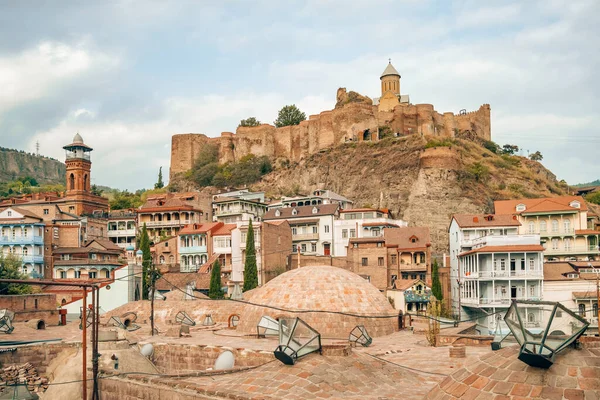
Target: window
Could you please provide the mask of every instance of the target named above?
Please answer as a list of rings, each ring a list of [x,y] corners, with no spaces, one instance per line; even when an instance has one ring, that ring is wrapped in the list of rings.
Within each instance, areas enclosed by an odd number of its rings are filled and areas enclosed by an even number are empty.
[[[391,257],[391,264],[395,265],[397,262],[397,256],[396,254],[392,254]]]
[[[311,246],[311,252],[316,252],[317,250],[317,245],[316,243],[312,243]]]
[[[160,264],[164,264],[165,262],[165,258],[162,254],[159,258],[159,262]]]
[[[81,271],[75,271],[74,276],[76,278],[81,278]]]
[[[312,228],[312,232],[313,234],[317,234],[318,232],[318,228],[317,226],[313,226]]]
[[[564,227],[564,232],[566,233],[570,233],[571,231],[571,223],[569,219],[567,219],[563,221]]]
[[[325,233],[329,233],[330,229],[329,231],[329,225],[325,225],[324,228]]]
[[[528,224],[528,232],[530,233],[534,233],[535,231],[535,223],[532,221],[531,220]]]
[[[384,257],[378,257],[378,266],[384,266]]]
[[[297,246],[298,245],[294,244],[292,246],[292,252],[295,253],[297,252]]]
[[[74,212],[75,210],[75,206],[69,206],[69,212]]]
[[[10,216],[8,217],[12,216],[12,211],[8,210],[10,211],[7,211],[7,216]]]
[[[558,227],[559,225],[558,220],[554,219],[554,221],[553,219],[551,223],[552,225],[552,232],[556,233],[557,231],[558,233]]]
[[[521,203],[516,206],[516,211],[519,212],[525,211],[526,207],[525,205]]]
[[[424,274],[420,274],[419,277],[420,278],[418,279],[425,280],[426,275]]]
[[[61,256],[61,260],[69,260],[71,259],[71,255],[69,254],[64,254],[62,255]]]
[[[529,268],[530,270],[534,270],[535,268],[535,259],[530,259],[529,262]]]
[[[165,247],[168,247],[168,242],[165,242],[164,246],[165,244]]]
[[[383,242],[377,242],[377,247],[383,247]]]
[[[570,251],[572,246],[572,242],[570,238],[565,238],[564,241],[564,247],[566,251]]]
[[[91,253],[91,258],[92,260],[96,260],[97,258],[97,254],[93,253],[92,255]]]
[[[411,279],[417,279],[417,274],[411,274]]]
[[[92,279],[96,279],[97,277],[97,272],[93,271],[95,272],[89,272],[89,278]]]
[[[534,297],[535,295],[535,287],[534,285],[530,285],[530,289],[529,293],[530,297]]]
[[[302,243],[301,246],[301,250],[302,252],[306,252],[306,248],[307,248],[305,243]]]
[[[468,231],[464,231],[463,233],[463,237],[465,240],[469,240],[470,236],[470,232]]]
[[[501,271],[505,271],[506,267],[506,261],[503,257],[500,261],[500,267]]]
[[[546,232],[547,230],[547,225],[546,221],[540,221],[540,232]]]
[[[402,274],[402,278],[403,280],[407,280],[408,278],[408,273],[404,272]]]
[[[558,250],[558,239],[554,238],[553,240],[552,238],[552,250]]]
[[[28,255],[28,249],[29,248],[25,247],[23,249],[23,254],[24,256]]]
[[[67,278],[67,274],[66,271],[60,271],[60,277],[61,279],[65,279]]]
[[[372,232],[372,236],[377,237],[375,236],[380,236],[380,229],[376,228],[378,229],[372,229],[371,234]]]
[[[351,238],[357,237],[356,236],[356,230],[354,229],[350,229],[349,233]]]
[[[358,248],[358,246],[359,248],[358,243],[353,243],[353,248]]]
[[[578,307],[579,311],[579,315],[583,317],[585,317],[586,312],[586,308],[585,304],[579,304]]]
[[[297,235],[297,229],[296,227],[292,227],[292,235]]]
[[[347,238],[348,236],[348,231],[347,229],[343,229],[342,232],[342,238]]]
[[[555,317],[560,318],[562,317],[562,310],[559,308],[557,308],[556,312]]]
[[[368,258],[365,257],[361,259],[362,263],[361,261],[362,266],[368,266]]]

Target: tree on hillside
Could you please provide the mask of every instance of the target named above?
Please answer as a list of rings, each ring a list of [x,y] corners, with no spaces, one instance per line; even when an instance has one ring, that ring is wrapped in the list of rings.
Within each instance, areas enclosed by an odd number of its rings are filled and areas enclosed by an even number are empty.
[[[537,151],[529,155],[529,158],[533,161],[541,161],[543,158],[542,153],[541,155],[540,151]]]
[[[95,184],[94,183],[91,187],[91,193],[97,196],[101,196],[103,191]]]
[[[585,196],[585,200],[586,200],[589,202],[600,205],[600,191],[592,193],[591,193]]]
[[[0,279],[27,279],[27,276],[21,272],[22,264],[20,258],[12,254],[5,254],[0,251]],[[6,294],[10,295],[27,294],[32,293],[32,288],[30,285],[20,284],[14,284],[0,283],[0,294],[6,295]]]
[[[483,147],[484,147],[493,153],[497,154],[500,150],[499,146],[494,142],[490,140],[491,141],[486,141],[483,143]]]
[[[254,117],[249,117],[249,118],[241,120],[239,126],[242,127],[253,127],[258,126],[262,123]]]
[[[162,165],[159,169],[158,180],[156,184],[155,182],[154,189],[161,189],[164,187],[162,171]]]
[[[135,208],[139,207],[142,203],[141,194],[128,192],[127,190],[121,191],[115,189],[112,196],[112,199],[109,200],[109,203],[111,210],[118,210],[131,208]]]
[[[519,152],[519,147],[515,145],[505,144],[502,148],[502,153],[504,154],[513,155]]]
[[[438,301],[442,301],[443,299],[443,294],[440,280],[439,275],[437,258],[436,260],[435,258],[432,267],[432,292],[433,296],[435,296]]]
[[[212,268],[211,275],[209,290],[209,297],[212,299],[223,299],[223,292],[221,288],[221,266],[218,258],[214,263]]]
[[[142,257],[142,299],[147,300],[148,298],[148,290],[150,282],[149,276],[149,272],[152,264],[152,258],[150,250],[150,241],[147,230],[146,223],[144,223],[140,237],[140,245],[139,247],[143,254]]]
[[[295,125],[299,125],[302,121],[306,120],[306,116],[304,112],[300,111],[296,105],[288,105],[279,110],[278,117],[274,122],[274,125],[279,128],[280,127]]]
[[[244,292],[256,288],[258,285],[258,275],[256,259],[256,255],[254,239],[254,232],[252,222],[250,219],[249,223],[246,240],[246,255],[244,269],[244,279],[243,290]]]

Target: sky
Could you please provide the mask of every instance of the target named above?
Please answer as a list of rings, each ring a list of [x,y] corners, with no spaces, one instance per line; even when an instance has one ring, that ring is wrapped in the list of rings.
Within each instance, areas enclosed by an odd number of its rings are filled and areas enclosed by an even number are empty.
[[[477,110],[481,104],[490,103],[492,112],[492,139],[500,144],[517,144],[524,154],[540,150],[546,167],[571,184],[600,179],[600,0],[451,1],[403,0],[227,1],[158,1],[144,0],[78,1],[24,0],[17,2],[0,2],[0,146],[34,152],[38,141],[41,154],[64,160],[64,146],[79,132],[92,151],[92,183],[128,190],[153,187],[160,167],[168,178],[171,135],[194,132],[218,137],[222,131],[234,131],[241,119],[252,116],[271,124],[282,106],[294,103],[308,115],[334,108],[337,88],[343,87],[374,98],[380,95],[379,77],[390,59],[400,73],[402,94],[409,94],[412,103],[431,103],[439,113]]]

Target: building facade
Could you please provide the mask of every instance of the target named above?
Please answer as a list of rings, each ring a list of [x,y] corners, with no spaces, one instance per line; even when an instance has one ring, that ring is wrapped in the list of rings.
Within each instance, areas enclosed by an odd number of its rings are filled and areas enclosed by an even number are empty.
[[[43,278],[45,262],[44,255],[44,224],[41,218],[28,211],[13,207],[9,207],[4,209],[0,209],[0,248],[4,256],[11,254],[19,258],[22,261],[21,272],[31,278]]]
[[[132,210],[115,210],[117,211],[112,211],[107,214],[107,238],[121,248],[125,249],[129,246],[136,247],[136,236],[137,232],[136,225],[136,213]]]
[[[283,197],[278,201],[269,204],[269,209],[278,208],[312,206],[327,204],[338,204],[341,210],[353,208],[353,201],[330,190],[324,189],[316,189],[310,195],[304,196]]]
[[[233,223],[252,220],[253,221],[260,221],[267,210],[267,204],[257,200],[231,197],[220,197],[213,201],[213,221],[216,222]]]
[[[64,247],[56,249],[53,253],[54,261],[54,279],[99,280],[114,279],[113,271],[127,263],[123,259],[124,250],[108,240],[103,240],[95,239],[81,247]]]
[[[494,201],[496,213],[515,215],[521,224],[519,228],[519,234],[539,234],[545,249],[544,254],[546,261],[587,261],[600,260],[600,232],[595,229],[595,217],[590,214],[585,200],[580,196],[561,196],[550,198]]]

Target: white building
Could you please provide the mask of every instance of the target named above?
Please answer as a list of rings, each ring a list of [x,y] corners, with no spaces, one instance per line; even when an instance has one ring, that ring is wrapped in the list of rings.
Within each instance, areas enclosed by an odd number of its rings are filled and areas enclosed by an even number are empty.
[[[327,204],[338,204],[340,209],[351,209],[353,206],[353,202],[345,197],[330,190],[322,189],[316,189],[311,195],[305,196],[282,197],[280,201],[274,202],[269,204],[269,210],[276,208],[297,207]]]
[[[314,255],[329,256],[336,254],[336,250],[334,242],[334,224],[336,219],[339,214],[339,205],[338,203],[309,206],[286,207],[271,209],[264,215],[263,221],[276,221],[287,220],[290,226],[292,233],[292,253],[297,253]]]
[[[237,223],[237,227],[231,230],[231,234],[232,252],[231,257],[232,261],[231,274],[231,282],[243,282],[244,276],[243,278],[245,259],[248,225],[249,225],[248,221],[241,221]],[[262,223],[253,223],[255,253],[259,285],[262,285],[262,259],[261,255],[262,251],[261,246],[261,237]]]
[[[345,257],[347,254],[347,248],[350,238],[378,237],[383,235],[383,228],[390,228],[405,227],[409,225],[404,221],[393,219],[389,210],[385,209],[359,208],[361,209],[348,209],[339,211],[339,219],[334,220],[334,256],[339,257]]]
[[[260,221],[267,210],[267,204],[255,199],[249,199],[230,197],[219,197],[212,202],[213,212],[213,222],[235,223],[239,221]]]
[[[130,245],[136,247],[136,235],[137,231],[136,226],[136,213],[132,210],[118,210],[108,213],[107,233],[109,240],[125,250]]]

